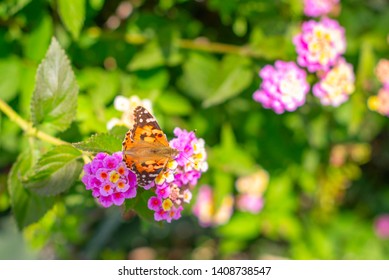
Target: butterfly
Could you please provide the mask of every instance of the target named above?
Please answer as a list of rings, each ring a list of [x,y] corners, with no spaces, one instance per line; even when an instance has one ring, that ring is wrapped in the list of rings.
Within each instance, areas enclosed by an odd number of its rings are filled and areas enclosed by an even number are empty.
[[[123,152],[123,160],[126,164],[128,168],[132,170],[136,175],[138,185],[143,186],[149,185],[165,167],[169,160],[173,160],[178,155],[179,151],[170,147],[166,136],[161,129],[153,115],[150,113],[142,106],[137,106],[134,111],[134,124],[132,129],[128,131],[122,144]]]

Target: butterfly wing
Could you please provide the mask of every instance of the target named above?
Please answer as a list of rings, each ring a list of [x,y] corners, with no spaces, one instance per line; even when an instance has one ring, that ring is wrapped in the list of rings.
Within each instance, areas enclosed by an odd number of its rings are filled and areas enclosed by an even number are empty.
[[[123,142],[123,159],[129,169],[130,168],[137,176],[137,180],[138,184],[144,186],[150,184],[163,169],[169,159],[170,158],[160,154],[159,151],[165,147],[170,147],[166,136],[160,128],[156,120],[144,107],[138,106],[134,111],[134,126],[126,135],[125,139]]]

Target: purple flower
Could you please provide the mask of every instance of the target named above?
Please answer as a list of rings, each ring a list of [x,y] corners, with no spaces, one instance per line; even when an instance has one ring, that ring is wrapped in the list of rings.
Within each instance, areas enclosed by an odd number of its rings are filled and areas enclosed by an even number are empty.
[[[339,3],[339,0],[304,0],[304,13],[306,16],[315,17],[326,15],[332,11],[335,5]]]
[[[206,171],[208,167],[206,161],[206,153],[203,139],[198,139],[194,132],[190,132],[177,128],[173,131],[176,137],[170,141],[170,146],[180,152],[175,159],[167,164],[164,170],[160,173],[152,184],[146,188],[152,188],[156,196],[151,198],[148,203],[148,208],[154,211],[154,217],[156,221],[166,220],[169,224],[172,220],[176,220],[180,218],[184,203],[189,203],[191,198],[191,190],[196,184],[202,173]]]
[[[344,28],[340,26],[337,21],[328,18],[324,18],[318,22],[311,20],[303,23],[301,33],[295,36],[293,40],[298,56],[297,61],[300,66],[307,68],[309,72],[315,72],[320,70],[327,71],[336,64],[340,56],[344,53],[346,48],[345,33]]]
[[[122,161],[122,153],[118,152],[111,155],[104,153],[98,153],[92,161],[84,166],[84,174],[82,181],[85,185],[87,190],[91,190],[93,195],[103,207],[107,208],[113,205],[122,205],[125,199],[136,197],[136,175],[126,167]]]
[[[389,214],[385,214],[378,216],[375,220],[374,224],[374,228],[377,236],[384,239],[389,238]]]
[[[313,86],[313,94],[318,97],[323,105],[331,105],[336,107],[348,100],[350,95],[354,92],[354,81],[355,79],[352,65],[348,63],[343,59],[341,57],[335,67],[325,73],[319,82]]]
[[[267,65],[260,70],[259,75],[262,79],[262,83],[259,90],[255,91],[253,95],[253,99],[258,102],[261,103],[264,108],[271,109],[278,114],[282,114],[286,111],[293,111],[304,104],[306,96],[309,90],[309,85],[306,80],[306,75],[305,71],[301,69],[293,62],[276,61],[275,66]]]

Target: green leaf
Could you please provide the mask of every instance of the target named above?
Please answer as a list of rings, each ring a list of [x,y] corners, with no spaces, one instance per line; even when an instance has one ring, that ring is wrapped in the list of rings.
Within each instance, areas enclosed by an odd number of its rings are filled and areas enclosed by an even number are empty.
[[[0,96],[3,100],[7,102],[13,99],[16,95],[20,85],[21,67],[19,59],[15,57],[11,57],[4,60],[0,60]]]
[[[91,7],[93,9],[97,11],[101,10],[102,6],[103,7],[105,0],[89,0],[89,4]]]
[[[8,191],[10,195],[12,210],[19,229],[21,229],[39,220],[54,204],[54,198],[42,197],[30,192],[22,183],[22,177],[26,175],[30,170],[33,164],[33,158],[30,151],[22,152],[12,167],[8,177]]]
[[[99,106],[104,105],[104,106],[111,102],[120,90],[120,76],[118,71],[112,71],[108,72],[100,68],[85,67],[77,76],[77,80],[81,89],[86,91],[89,95],[92,102],[93,109]]]
[[[156,36],[156,40],[153,40],[146,44],[141,50],[136,53],[128,65],[127,68],[132,71],[141,70],[145,70],[166,65],[172,66],[176,65],[181,62],[182,58],[178,50],[177,43],[179,35],[173,26],[167,25],[165,23],[161,23],[161,26],[159,26]]]
[[[218,61],[212,56],[208,55],[203,55],[196,53],[190,53],[189,57],[183,67],[184,74],[179,82],[182,89],[192,97],[200,100],[204,100],[210,93],[214,87],[213,85],[215,77],[217,77],[219,69]]]
[[[77,103],[78,86],[73,72],[68,59],[65,53],[55,38],[53,38],[49,48],[44,59],[38,68],[37,72],[35,88],[33,94],[31,106],[31,113],[34,125],[37,126],[40,124],[46,123],[57,130],[62,131],[68,128],[75,117],[76,113]]]
[[[219,170],[240,176],[249,174],[256,170],[256,165],[254,160],[251,154],[246,150],[240,147],[236,142],[234,134],[232,128],[229,124],[225,124],[222,126],[221,137],[221,144],[213,147],[210,151],[208,161],[209,165]]]
[[[73,146],[81,150],[95,153],[100,152],[114,153],[122,150],[122,143],[123,139],[121,139],[111,134],[104,133],[102,134],[96,134],[91,136],[91,137],[84,141],[76,143],[73,143]]]
[[[164,68],[156,68],[152,69],[134,72],[133,76],[135,81],[134,86],[140,90],[151,91],[156,91],[159,89],[163,89],[167,87],[169,83],[169,72]]]
[[[33,173],[24,180],[27,188],[42,196],[47,196],[56,195],[67,190],[67,189],[71,187],[78,178],[82,169],[82,163],[78,160],[82,154],[80,151],[69,145],[64,145],[55,147],[40,158],[35,166],[34,165]]]
[[[50,43],[51,37],[53,33],[53,22],[49,15],[39,18],[39,23],[26,38],[25,42],[24,47],[25,56],[29,59],[36,61],[40,61],[44,56],[47,49]]]
[[[368,41],[364,41],[360,48],[358,67],[356,75],[356,82],[358,87],[362,87],[367,83],[375,78],[374,75],[374,70],[376,63],[374,52],[372,45]]]
[[[159,98],[156,101],[159,107],[163,110],[165,114],[172,115],[178,115],[182,116],[185,115],[189,115],[192,111],[193,109],[190,102],[184,96],[177,94],[179,93],[169,91],[165,93]]]
[[[204,107],[208,107],[217,105],[233,97],[238,95],[251,84],[253,77],[253,73],[249,66],[249,60],[247,59],[236,56],[226,56],[223,60],[220,67],[218,76],[219,78],[215,88],[211,93],[209,97],[204,100],[203,105]]]
[[[127,211],[132,210],[136,212],[139,216],[139,217],[145,221],[150,222],[154,222],[154,212],[148,208],[147,203],[148,205],[148,200],[155,194],[151,191],[142,189],[143,188],[138,188],[137,192],[137,196],[135,198],[128,200],[125,201],[125,210]]]
[[[70,32],[74,39],[78,39],[81,30],[85,20],[85,0],[58,0],[58,12],[60,16],[62,21],[69,32]]]
[[[229,56],[225,56],[222,61],[218,62],[211,56],[201,55],[194,53],[189,56],[188,62],[184,65],[184,75],[180,81],[180,85],[183,90],[193,97],[203,101],[203,106],[206,107],[214,106],[224,102],[229,99],[238,95],[252,83],[253,72],[250,68],[250,60],[246,58],[231,55]]]
[[[243,17],[239,17],[234,21],[233,28],[234,32],[237,36],[242,37],[247,34],[247,19]]]
[[[10,0],[8,1],[2,1],[2,3],[0,3],[0,18],[8,19],[9,18],[25,7],[25,6],[31,2],[31,0]]]
[[[175,25],[169,24],[164,24],[159,27],[156,34],[158,43],[163,56],[168,64],[171,66],[181,61],[181,56],[179,52],[178,44],[179,36],[179,32]]]
[[[213,172],[214,192],[214,197],[215,209],[219,209],[225,197],[232,194],[234,190],[234,180],[233,175],[227,172],[224,172],[220,170],[216,170]]]
[[[115,137],[119,140],[120,139],[121,141],[124,140],[125,136],[129,129],[128,127],[121,125],[116,125],[118,126],[114,126],[109,132],[109,134]]]
[[[143,49],[136,54],[132,59],[128,66],[128,69],[132,71],[149,69],[151,68],[158,67],[164,65],[165,61],[165,59],[161,50],[159,47],[158,43],[155,41],[151,41],[151,42],[145,45]]]
[[[242,240],[248,240],[254,238],[260,234],[260,222],[259,216],[248,213],[235,213],[233,217],[231,218],[230,222],[222,226],[218,230],[219,234],[220,234],[225,238],[232,238]]]

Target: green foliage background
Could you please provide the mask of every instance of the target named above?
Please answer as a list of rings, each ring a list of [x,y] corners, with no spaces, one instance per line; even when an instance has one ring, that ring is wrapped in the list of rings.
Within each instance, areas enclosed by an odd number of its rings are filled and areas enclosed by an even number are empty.
[[[151,99],[159,122],[170,138],[176,126],[191,130],[206,141],[210,167],[199,183],[211,185],[215,191],[215,205],[219,206],[222,195],[235,192],[235,180],[261,166],[270,174],[270,183],[264,195],[266,207],[257,215],[236,211],[226,225],[202,229],[188,207],[183,218],[170,224],[152,224],[132,214],[122,215],[120,209],[100,209],[79,180],[54,193],[33,181],[46,180],[45,186],[56,184],[41,166],[56,154],[60,158],[50,172],[80,169],[81,155],[77,149],[58,147],[35,138],[33,133],[26,133],[12,120],[0,113],[0,258],[121,259],[136,257],[166,259],[282,258],[301,259],[389,259],[389,242],[376,237],[373,224],[376,216],[389,211],[389,132],[388,119],[367,109],[367,98],[380,88],[373,69],[380,58],[388,58],[389,8],[387,1],[343,0],[337,18],[346,31],[347,43],[346,59],[355,66],[356,90],[348,102],[337,108],[324,107],[310,94],[305,105],[295,112],[278,115],[253,101],[252,94],[258,87],[260,80],[257,74],[261,67],[278,59],[295,61],[296,55],[291,41],[304,19],[301,0],[262,1],[258,0],[222,1],[162,0],[158,1],[130,0],[131,14],[123,19],[117,17],[118,1],[90,0],[6,0],[0,2],[0,98],[7,103],[23,118],[31,121],[44,132],[71,143],[83,141],[95,133],[106,133],[106,122],[119,114],[112,105],[116,95],[125,95]],[[44,66],[38,68],[54,36],[65,51],[77,82],[67,84],[64,92],[56,91],[63,98],[55,102],[75,103],[59,117],[43,112],[48,105],[43,105],[36,92]],[[346,154],[341,165],[333,165],[335,147],[341,147]],[[72,95],[79,87],[79,95]]]

